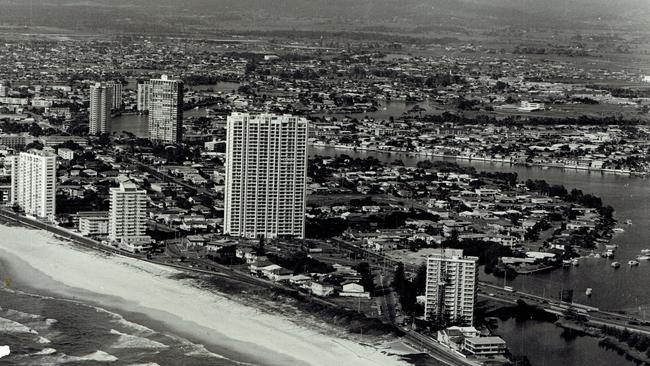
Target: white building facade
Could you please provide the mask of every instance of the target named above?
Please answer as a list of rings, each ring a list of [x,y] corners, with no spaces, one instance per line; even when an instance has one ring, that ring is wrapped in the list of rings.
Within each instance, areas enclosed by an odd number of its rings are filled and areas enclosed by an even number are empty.
[[[57,156],[53,153],[36,150],[32,150],[28,152],[21,152],[18,156],[14,156],[9,159],[12,165],[11,204],[19,206],[26,214],[41,218],[53,220],[56,210],[56,162]]]
[[[308,121],[304,118],[287,115],[233,113],[227,120],[227,138],[224,234],[249,238],[304,237],[304,222],[306,190]]]
[[[90,104],[89,127],[89,134],[109,133],[111,128],[110,124],[111,120],[111,112],[113,105],[113,88],[105,84],[98,83],[90,87]]]
[[[107,235],[109,231],[109,216],[108,212],[78,212],[78,219],[79,221],[78,226],[78,230],[82,235],[87,236],[100,236]]]
[[[140,112],[145,112],[149,110],[150,101],[151,93],[151,85],[150,81],[146,81],[137,84],[137,110]]]
[[[474,320],[474,308],[476,300],[478,271],[477,267],[478,257],[463,257],[463,250],[455,249],[442,249],[427,258],[427,276],[425,300],[425,320],[435,322],[442,325],[453,324],[458,325],[471,326]]]
[[[110,189],[110,200],[108,236],[110,242],[132,252],[138,252],[146,249],[151,242],[151,238],[146,235],[147,223],[147,195],[145,190],[139,189],[135,183],[123,179],[120,184],[120,187]]]
[[[111,98],[111,105],[112,109],[117,110],[122,110],[122,104],[123,100],[122,96],[123,92],[123,85],[118,81],[109,81],[106,85],[110,88]]]
[[[149,81],[150,85],[149,105],[148,108],[149,135],[150,139],[157,142],[170,143],[179,143],[182,139],[183,103],[183,82],[179,80],[171,80],[164,74],[160,79],[153,79]]]

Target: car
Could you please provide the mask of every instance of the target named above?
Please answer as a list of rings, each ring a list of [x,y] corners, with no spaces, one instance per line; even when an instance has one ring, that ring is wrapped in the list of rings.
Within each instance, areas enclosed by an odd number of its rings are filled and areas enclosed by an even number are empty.
[[[495,295],[494,293],[489,293],[488,295],[492,297],[496,296]]]

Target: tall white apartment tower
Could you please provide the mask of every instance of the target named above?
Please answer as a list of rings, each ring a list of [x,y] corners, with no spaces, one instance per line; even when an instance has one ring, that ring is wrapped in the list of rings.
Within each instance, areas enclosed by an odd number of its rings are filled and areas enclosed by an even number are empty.
[[[149,135],[151,140],[158,142],[176,143],[182,141],[183,99],[183,82],[179,80],[170,80],[165,74],[159,79],[154,79],[150,80],[149,114],[148,118],[149,124]]]
[[[138,83],[137,88],[137,108],[139,112],[144,112],[149,110],[150,99],[151,89],[151,85],[150,81],[145,81],[141,83]]]
[[[109,208],[109,239],[112,243],[117,244],[127,249],[136,249],[151,242],[151,238],[146,235],[147,223],[147,196],[146,191],[138,188],[136,184],[124,177],[120,177],[120,186],[116,188],[110,188]]]
[[[9,88],[3,81],[0,81],[0,97],[6,97],[8,96]]]
[[[122,110],[122,100],[123,86],[121,82],[113,81],[109,81],[105,84],[112,90],[110,90],[112,97],[111,108],[115,110]]]
[[[477,269],[478,257],[463,257],[463,250],[457,249],[442,249],[427,258],[427,271],[425,311],[425,320],[432,321],[442,325],[450,324],[471,326],[474,319],[474,308],[476,299],[478,270]]]
[[[36,150],[32,150],[28,152],[21,152],[18,156],[14,156],[10,158],[12,166],[12,178],[11,203],[20,207],[26,214],[35,216],[41,218],[53,219],[56,211],[56,162],[57,156],[53,153]]]
[[[266,237],[264,238],[285,237],[303,238],[305,227],[304,221],[306,188],[308,121],[303,118],[287,115],[233,113],[227,120],[227,152],[226,165],[224,234],[249,238]]]
[[[110,132],[111,111],[113,106],[113,88],[107,85],[101,83],[97,83],[90,87],[90,105],[89,128],[89,134],[106,133]]]

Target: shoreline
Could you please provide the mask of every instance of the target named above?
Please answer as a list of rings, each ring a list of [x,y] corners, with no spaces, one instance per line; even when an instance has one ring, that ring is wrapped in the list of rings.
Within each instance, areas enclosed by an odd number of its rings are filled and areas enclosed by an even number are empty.
[[[605,174],[610,174],[634,177],[640,177],[644,178],[650,175],[648,172],[640,172],[618,169],[593,168],[575,165],[567,165],[559,163],[541,163],[533,162],[529,163],[517,161],[510,158],[493,158],[474,156],[443,154],[430,152],[399,150],[384,150],[376,148],[355,147],[351,146],[337,144],[333,145],[317,142],[313,142],[308,145],[313,148],[321,148],[348,151],[363,152],[383,154],[399,154],[410,155],[414,157],[428,157],[468,161],[506,164],[514,166],[526,166],[553,169],[584,171]]]
[[[253,358],[248,359],[245,353],[237,352],[195,334],[197,330],[203,328],[196,323],[195,328],[185,328],[169,322],[175,316],[169,313],[157,312],[152,309],[146,309],[154,313],[158,313],[156,317],[145,313],[137,307],[130,308],[128,301],[123,298],[116,296],[103,295],[82,289],[68,287],[64,284],[48,277],[31,266],[20,258],[8,253],[0,247],[0,268],[11,277],[12,286],[4,288],[29,296],[49,298],[80,304],[94,308],[98,311],[107,312],[118,315],[128,322],[147,327],[159,333],[178,338],[182,338],[198,345],[204,346],[210,352],[223,357],[228,360],[246,364],[260,361]],[[34,279],[42,283],[38,286],[33,286]],[[183,320],[179,318],[172,321],[175,323]],[[163,316],[167,317],[167,321],[161,319]],[[26,279],[27,275],[33,278]],[[47,285],[50,289],[43,288]],[[230,360],[231,357],[238,360]],[[15,269],[20,266],[20,270]]]
[[[363,345],[347,339],[333,337],[309,325],[296,324],[280,312],[276,315],[229,298],[170,277],[183,272],[123,257],[102,254],[78,248],[69,243],[54,239],[49,233],[20,227],[10,227],[2,225],[0,229],[6,231],[5,237],[8,242],[0,247],[0,256],[14,263],[9,265],[11,273],[16,276],[15,283],[38,292],[44,292],[113,310],[120,314],[140,314],[162,328],[162,334],[168,329],[193,341],[199,339],[200,343],[218,348],[217,354],[226,354],[238,360],[244,359],[261,364],[278,364],[330,365],[343,360],[354,360],[354,364],[365,365],[376,365],[409,364],[396,356],[388,356],[375,347]]]

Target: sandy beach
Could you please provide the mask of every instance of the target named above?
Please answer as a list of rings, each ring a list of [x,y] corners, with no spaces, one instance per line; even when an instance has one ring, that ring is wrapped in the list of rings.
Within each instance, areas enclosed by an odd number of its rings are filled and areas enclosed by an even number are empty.
[[[190,335],[227,352],[221,353],[247,363],[270,365],[397,365],[408,364],[395,356],[390,356],[375,348],[362,345],[350,340],[335,338],[322,333],[312,327],[300,326],[280,314],[270,314],[172,278],[179,271],[124,257],[106,255],[79,248],[54,238],[49,233],[18,227],[0,226],[0,258],[8,265],[13,276],[12,282],[19,283],[34,289],[131,313],[140,313],[164,325],[168,329]]]

